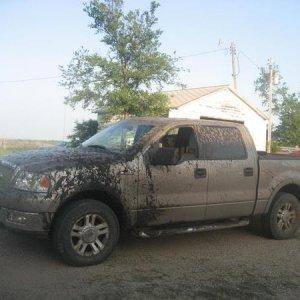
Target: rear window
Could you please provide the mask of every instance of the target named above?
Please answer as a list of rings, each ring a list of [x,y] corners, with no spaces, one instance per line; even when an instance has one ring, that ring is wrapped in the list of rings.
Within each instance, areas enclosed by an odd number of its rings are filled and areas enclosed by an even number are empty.
[[[229,160],[246,159],[247,155],[245,147],[240,131],[236,128],[232,127],[210,126],[200,126],[200,148],[201,156],[209,160]]]

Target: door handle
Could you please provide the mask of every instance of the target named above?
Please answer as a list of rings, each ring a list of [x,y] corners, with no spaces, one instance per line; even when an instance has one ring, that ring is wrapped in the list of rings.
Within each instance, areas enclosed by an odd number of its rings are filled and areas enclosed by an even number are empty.
[[[251,167],[246,167],[248,168],[244,168],[244,175],[245,177],[249,177],[253,176],[254,172],[253,168]]]
[[[196,179],[197,178],[206,178],[207,173],[205,168],[196,168],[194,174]]]

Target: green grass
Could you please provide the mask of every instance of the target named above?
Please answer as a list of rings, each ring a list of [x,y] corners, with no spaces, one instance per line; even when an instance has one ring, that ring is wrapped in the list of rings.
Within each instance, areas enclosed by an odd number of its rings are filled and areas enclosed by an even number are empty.
[[[21,152],[23,151],[36,149],[44,147],[49,147],[53,146],[58,142],[56,141],[50,141],[36,140],[32,140],[4,139],[0,139],[0,156],[6,155],[9,154]]]

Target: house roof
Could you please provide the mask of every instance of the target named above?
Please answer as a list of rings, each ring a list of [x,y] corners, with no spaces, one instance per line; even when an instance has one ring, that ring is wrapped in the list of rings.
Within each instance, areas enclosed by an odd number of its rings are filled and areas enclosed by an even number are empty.
[[[213,86],[196,88],[186,89],[176,90],[166,91],[165,93],[168,97],[172,108],[176,108],[181,106],[187,103],[200,98],[209,94],[223,89],[229,87],[226,85],[220,85],[218,86]]]
[[[212,86],[196,88],[176,90],[166,91],[165,93],[168,97],[172,108],[177,108],[190,102],[198,99],[213,93],[218,92],[225,89],[230,91],[259,115],[266,120],[268,119],[267,115],[252,103],[241,96],[228,85],[220,85],[216,86]]]

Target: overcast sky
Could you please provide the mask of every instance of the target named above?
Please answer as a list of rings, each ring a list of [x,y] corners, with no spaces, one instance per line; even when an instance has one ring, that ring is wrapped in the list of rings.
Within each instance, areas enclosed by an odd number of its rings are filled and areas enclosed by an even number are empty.
[[[57,66],[68,64],[74,51],[83,46],[93,51],[104,54],[104,48],[88,25],[90,21],[82,9],[82,1],[72,0],[0,0],[0,138],[47,139],[63,139],[71,132],[75,120],[90,119],[93,115],[79,108],[74,111],[64,104],[64,97],[68,92],[58,85],[58,79],[19,82],[2,82],[9,81],[54,76],[60,76]],[[162,50],[170,54],[176,51],[177,56],[183,56],[218,49],[218,43],[221,38],[224,47],[228,47],[231,40],[235,41],[239,50],[243,50],[257,65],[264,66],[270,56],[279,64],[282,74],[292,91],[300,92],[300,55],[300,0],[283,1],[243,0],[238,1],[220,0],[203,1],[199,0],[162,0],[159,12],[159,26],[163,29],[162,42]],[[231,83],[231,65],[230,56],[224,51],[210,54],[190,57],[183,60],[182,67],[191,70],[180,74],[181,81],[189,87],[197,87]],[[253,82],[258,74],[258,69],[239,53],[240,71],[238,79],[238,89],[241,94],[259,105],[259,99],[254,93]],[[142,0],[126,0],[126,8],[147,8],[150,1]]]

